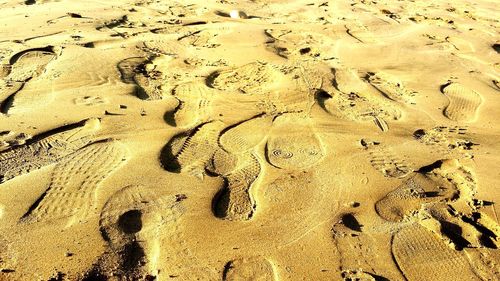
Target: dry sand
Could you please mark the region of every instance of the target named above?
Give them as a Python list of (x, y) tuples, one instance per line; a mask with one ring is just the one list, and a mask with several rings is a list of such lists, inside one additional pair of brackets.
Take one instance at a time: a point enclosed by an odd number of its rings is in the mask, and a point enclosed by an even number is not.
[(0, 280), (432, 280), (500, 280), (499, 221), (500, 144), (500, 74), (499, 7), (497, 1), (368, 1), (263, 1), (158, 1), (20, 0), (0, 3)]

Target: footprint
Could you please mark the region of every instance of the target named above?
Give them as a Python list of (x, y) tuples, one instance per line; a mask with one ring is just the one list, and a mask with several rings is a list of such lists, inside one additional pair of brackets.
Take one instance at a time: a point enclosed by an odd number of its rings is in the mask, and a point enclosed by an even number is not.
[(1, 131), (0, 134), (0, 152), (4, 151), (8, 149), (26, 144), (26, 142), (33, 138), (32, 137), (32, 136), (28, 134), (22, 133), (18, 133), (11, 131)]
[(5, 79), (0, 86), (0, 113), (7, 114), (11, 108), (15, 106), (16, 102), (16, 96), (24, 87), (27, 82), (39, 76), (44, 72), (47, 65), (57, 57), (52, 47), (47, 47), (45, 48), (29, 49), (18, 53), (11, 57), (9, 62), (10, 66), (8, 75), (3, 79)]
[(165, 83), (165, 79), (166, 73), (162, 70), (169, 69), (168, 64), (173, 59), (169, 56), (164, 55), (160, 55), (150, 59), (135, 57), (125, 59), (118, 63), (117, 67), (120, 73), (123, 82), (129, 84), (137, 84), (136, 94), (140, 99), (147, 100), (160, 100), (170, 94), (170, 89)]
[(33, 204), (20, 221), (29, 223), (65, 219), (67, 227), (79, 222), (87, 220), (92, 213), (96, 203), (96, 192), (102, 181), (117, 169), (126, 160), (127, 154), (127, 149), (117, 142), (107, 141), (93, 144), (65, 157), (62, 161), (57, 164), (52, 173), (50, 185), (37, 201)]
[[(187, 31), (187, 33), (177, 38), (177, 42), (178, 41), (189, 47), (217, 48), (221, 45), (217, 40), (220, 34), (220, 30), (207, 30), (209, 29), (201, 30), (191, 30), (193, 29)], [(192, 26), (196, 28), (196, 25)]]
[(377, 170), (387, 177), (400, 178), (405, 177), (413, 171), (411, 167), (405, 162), (408, 162), (396, 153), (389, 147), (381, 145), (380, 142), (373, 141), (362, 139), (361, 143), (369, 153), (369, 157), (371, 165)]
[(482, 102), (482, 98), (479, 94), (472, 90), (467, 88), (459, 83), (452, 83), (445, 86), (442, 89), (443, 94), (447, 96), (449, 100), (449, 105), (445, 108), (444, 113), (445, 116), (452, 120), (460, 122), (471, 122), (475, 121), (478, 109)]
[(393, 222), (401, 222), (410, 218), (416, 216), (421, 207), (426, 203), (443, 201), (446, 199), (451, 199), (455, 191), (448, 189), (451, 194), (447, 194), (445, 187), (425, 175), (418, 173), (406, 180), (394, 190), (385, 195), (383, 198), (376, 202), (375, 207), (377, 214), (385, 220)]
[(221, 148), (214, 153), (210, 167), (212, 172), (223, 177), (225, 181), (225, 185), (216, 195), (213, 200), (213, 211), (216, 217), (229, 220), (249, 220), (257, 207), (252, 195), (253, 185), (261, 171), (260, 159), (256, 156), (255, 147), (264, 140), (272, 123), (272, 117), (265, 115), (261, 115), (237, 124), (223, 131), (219, 139), (219, 144)]
[[(467, 175), (463, 175), (465, 167), (455, 160), (443, 160), (421, 169), (422, 174), (418, 174), (404, 182), (401, 186), (390, 192), (375, 204), (377, 213), (384, 219), (394, 222), (404, 222), (403, 227), (393, 238), (392, 252), (396, 262), (403, 273), (408, 280), (448, 280), (463, 276), (464, 280), (478, 280), (474, 275), (481, 271), (481, 275), (489, 274), (488, 266), (482, 263), (471, 260), (469, 256), (478, 254), (475, 249), (484, 248), (497, 249), (496, 241), (497, 233), (499, 228), (496, 222), (480, 212), (471, 203), (467, 209), (461, 208), (461, 202), (475, 201), (469, 190), (475, 189), (469, 186), (474, 180), (474, 176), (469, 171)], [(433, 264), (433, 272), (426, 271), (425, 276), (418, 275), (428, 264)], [(461, 274), (454, 277), (450, 275), (456, 271)], [(468, 188), (460, 187), (465, 184)], [(473, 262), (470, 265), (467, 259)]]
[(0, 182), (4, 182), (13, 178), (44, 167), (57, 162), (62, 158), (75, 152), (89, 144), (93, 141), (93, 133), (99, 129), (100, 125), (99, 119), (93, 118), (78, 123), (66, 126), (38, 135), (27, 141), (25, 145), (21, 146), (16, 146), (4, 151), (0, 152)]
[(222, 280), (227, 281), (274, 281), (279, 279), (273, 265), (270, 261), (264, 258), (258, 257), (254, 257), (252, 258), (242, 258), (233, 260), (229, 262), (225, 265)]
[(105, 102), (107, 101), (103, 98), (99, 96), (84, 96), (82, 97), (81, 97), (74, 99), (74, 103), (77, 105), (90, 106), (95, 106), (103, 104), (107, 103)]
[(464, 249), (469, 261), (475, 270), (475, 273), (483, 280), (500, 280), (500, 252), (496, 249)]
[(308, 61), (303, 62), (298, 62), (294, 68), (287, 74), (293, 77), (296, 84), (296, 88), (300, 91), (310, 92), (313, 93), (317, 91), (324, 91), (328, 93), (333, 93), (335, 89), (333, 86), (334, 74), (331, 68), (328, 64), (320, 62)]
[(344, 280), (386, 280), (379, 275), (379, 269), (386, 268), (379, 260), (379, 254), (381, 250), (377, 243), (380, 239), (371, 236), (370, 234), (364, 233), (364, 227), (356, 218), (355, 213), (344, 213), (339, 216), (338, 221), (333, 225), (332, 229), (335, 246), (339, 254), (341, 274)]
[[(289, 207), (292, 211), (286, 215), (292, 217), (294, 212), (298, 212), (305, 210), (314, 209), (314, 204), (317, 204), (321, 200), (318, 187), (321, 183), (318, 179), (314, 169), (300, 171), (296, 170), (286, 171), (279, 173), (279, 176), (271, 181), (263, 190), (262, 196), (267, 202), (266, 206), (273, 210), (273, 212), (277, 212), (283, 208)], [(308, 200), (304, 200), (300, 202), (293, 202), (299, 200), (296, 198), (308, 198)], [(278, 213), (272, 213), (272, 215), (278, 216)]]
[[(497, 249), (496, 237), (498, 237), (498, 233), (495, 233), (498, 228), (498, 224), (490, 219), (486, 215), (479, 212), (473, 212), (469, 214), (459, 213), (452, 206), (452, 204), (438, 203), (427, 204), (422, 208), (420, 216), (424, 218), (419, 223), (437, 235), (452, 248), (458, 250), (462, 250), (466, 248), (486, 248)], [(487, 221), (478, 219), (483, 218), (488, 219), (488, 223), (483, 223)]]
[(223, 131), (219, 139), (220, 146), (226, 151), (235, 154), (239, 154), (250, 150), (259, 144), (264, 139), (265, 139), (273, 123), (271, 115), (261, 115), (242, 122)]
[(207, 85), (213, 88), (224, 91), (247, 94), (260, 94), (268, 92), (275, 88), (279, 87), (283, 76), (280, 72), (271, 65), (267, 63), (259, 62), (254, 62), (242, 66), (227, 70), (224, 70), (213, 73), (207, 78)]
[(291, 113), (285, 114), (275, 118), (270, 136), (266, 144), (266, 157), (270, 164), (278, 168), (289, 169), (306, 169), (320, 162), (326, 154), (325, 148), (318, 134), (314, 132), (313, 123), (310, 117), (306, 117)]
[[(116, 45), (120, 45), (124, 44), (116, 43), (120, 39), (125, 40), (129, 39), (138, 34), (148, 32), (152, 29), (150, 25), (146, 26), (144, 23), (142, 18), (135, 13), (128, 12), (124, 15), (118, 16), (115, 18), (111, 18), (103, 22), (102, 21), (94, 28), (98, 31), (107, 33), (111, 32), (113, 33), (112, 38), (118, 38), (116, 39), (108, 39), (98, 40), (97, 43), (104, 42), (104, 46), (109, 45), (110, 40), (112, 43), (114, 40)], [(102, 47), (101, 44), (97, 44), (93, 45), (87, 45), (91, 48), (94, 46), (98, 47)]]
[(395, 77), (388, 74), (381, 72), (376, 73), (368, 73), (367, 77), (369, 82), (373, 86), (378, 90), (385, 96), (390, 99), (397, 102), (407, 103), (414, 104), (414, 99), (415, 93), (407, 89), (404, 84)]
[(466, 247), (482, 248), (484, 247), (497, 248), (496, 238), (499, 228), (497, 224), (485, 214), (479, 212), (482, 205), (480, 200), (475, 199), (477, 182), (471, 170), (456, 160), (441, 160), (426, 167), (422, 167), (417, 174), (404, 182), (401, 186), (390, 192), (375, 204), (375, 208), (379, 216), (390, 222), (405, 222), (418, 221), (438, 236), (449, 245), (460, 250)]
[(19, 82), (26, 82), (41, 75), (44, 71), (47, 65), (53, 60), (57, 57), (52, 47), (43, 48), (31, 49), (25, 50), (16, 54), (11, 58), (9, 62), (11, 66), (11, 70), (6, 79)]
[(129, 84), (135, 84), (134, 75), (135, 77), (136, 73), (140, 71), (140, 67), (145, 63), (146, 63), (147, 59), (142, 57), (132, 57), (123, 60), (118, 63), (117, 67), (120, 73), (120, 76), (123, 82)]
[(215, 152), (207, 168), (211, 172), (220, 176), (227, 175), (233, 171), (237, 169), (238, 165), (240, 164), (246, 153), (252, 153), (249, 151), (245, 153), (237, 154), (231, 153), (219, 147)]
[(462, 202), (469, 208), (476, 209), (475, 196), (477, 193), (477, 185), (478, 187), (477, 179), (473, 170), (463, 163), (464, 161), (457, 159), (448, 159), (444, 160), (440, 160), (426, 167), (419, 169), (426, 172), (426, 176), (430, 177), (437, 181), (445, 182), (452, 185), (453, 191), (454, 193), (452, 201), (456, 201), (455, 208), (463, 207), (465, 206), (460, 206)]
[(400, 230), (394, 237), (392, 243), (392, 253), (397, 264), (406, 279), (410, 281), (415, 280), (423, 281), (428, 280), (480, 280), (471, 267), (463, 251), (458, 251), (451, 248), (436, 235), (417, 223), (411, 225)]
[(437, 126), (431, 129), (418, 129), (412, 135), (420, 142), (431, 147), (439, 155), (448, 158), (457, 158), (455, 157), (463, 158), (473, 154), (472, 153), (476, 144), (472, 141), (467, 128), (462, 126)]
[(220, 174), (225, 178), (226, 185), (215, 197), (213, 201), (213, 211), (216, 217), (227, 220), (240, 221), (251, 219), (256, 208), (256, 203), (251, 195), (254, 183), (260, 174), (261, 170), (261, 166), (257, 157), (252, 153), (242, 154), (238, 157), (237, 166), (228, 173)]
[(179, 195), (163, 195), (155, 189), (137, 185), (132, 185), (121, 189), (109, 198), (102, 209), (99, 223), (102, 236), (108, 244), (108, 250), (99, 259), (97, 264), (87, 276), (87, 281), (95, 277), (117, 277), (129, 280), (155, 280), (160, 272), (158, 265), (161, 252), (161, 237), (175, 229), (166, 227), (171, 226), (185, 211), (181, 202), (184, 197)]
[(312, 61), (321, 60), (331, 60), (335, 58), (332, 46), (334, 45), (332, 39), (324, 35), (304, 30), (298, 31), (278, 29), (266, 29), (265, 34), (271, 39), (267, 42), (267, 46), (274, 52), (281, 57), (296, 61), (301, 61), (308, 60)]
[(152, 60), (147, 62), (139, 67), (139, 71), (134, 75), (134, 80), (138, 87), (137, 93), (136, 93), (139, 98), (145, 100), (159, 100), (163, 99), (165, 95), (170, 93), (165, 93), (162, 88), (163, 84), (163, 78), (162, 68), (158, 67), (157, 62)]
[(183, 133), (173, 137), (162, 151), (160, 158), (162, 165), (167, 171), (177, 173), (186, 173), (199, 178), (202, 179), (206, 168), (212, 158), (213, 155), (218, 148), (218, 139), (221, 132), (225, 126), (224, 122), (218, 121), (205, 123), (186, 133)]
[(335, 78), (333, 82), (337, 92), (330, 98), (327, 97), (323, 102), (324, 108), (330, 113), (340, 118), (355, 121), (374, 121), (383, 130), (388, 129), (387, 120), (399, 120), (402, 116), (402, 112), (394, 103), (382, 97), (377, 93), (375, 93), (369, 88), (367, 83), (363, 82), (358, 75), (353, 69), (335, 69), (334, 74)]
[(173, 96), (179, 101), (179, 105), (175, 108), (173, 112), (169, 113), (169, 123), (174, 126), (187, 127), (187, 128), (199, 125), (202, 123), (212, 121), (213, 115), (213, 109), (211, 105), (215, 96), (215, 92), (204, 84), (199, 82), (192, 82), (179, 85), (173, 89)]
[(347, 94), (352, 93), (361, 93), (367, 92), (368, 85), (361, 80), (356, 70), (349, 68), (337, 68), (333, 69), (334, 77), (333, 83), (336, 88), (340, 91)]

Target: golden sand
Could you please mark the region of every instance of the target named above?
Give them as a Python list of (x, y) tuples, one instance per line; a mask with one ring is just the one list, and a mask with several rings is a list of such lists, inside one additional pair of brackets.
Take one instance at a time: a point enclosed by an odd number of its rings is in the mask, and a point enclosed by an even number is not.
[(149, 1), (17, 0), (0, 2), (0, 280), (270, 280), (500, 280), (499, 209), (500, 156), (499, 10), (497, 1), (362, 1), (284, 1), (280, 0), (226, 1)]

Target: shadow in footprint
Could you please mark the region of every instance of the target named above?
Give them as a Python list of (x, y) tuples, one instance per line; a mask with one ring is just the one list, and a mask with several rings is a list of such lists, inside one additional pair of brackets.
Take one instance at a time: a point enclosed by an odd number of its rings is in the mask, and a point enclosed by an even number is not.
[(207, 76), (205, 80), (205, 85), (210, 88), (215, 89), (214, 85), (215, 81), (220, 74), (220, 71), (215, 71)]
[(121, 215), (118, 220), (118, 225), (121, 230), (126, 234), (130, 234), (138, 232), (142, 229), (142, 222), (141, 218), (142, 214), (140, 210), (130, 210)]
[(343, 225), (354, 231), (361, 232), (362, 230), (362, 226), (358, 221), (354, 215), (355, 214), (349, 213), (345, 214), (344, 214), (341, 219)]
[(216, 11), (215, 14), (219, 16), (225, 17), (229, 17), (231, 16), (227, 13), (220, 11)]
[(183, 194), (171, 195), (163, 194), (154, 188), (132, 185), (121, 189), (108, 199), (101, 212), (99, 224), (101, 235), (107, 243), (107, 248), (87, 274), (87, 280), (93, 280), (93, 276), (98, 280), (107, 280), (108, 277), (117, 276), (119, 280), (156, 280), (159, 271), (158, 262), (162, 249), (159, 236), (168, 235), (169, 229), (167, 225), (174, 222), (185, 212), (180, 202), (186, 198)]
[(219, 190), (214, 197), (212, 201), (212, 211), (213, 213), (216, 217), (221, 219), (225, 218), (228, 214), (229, 207), (230, 203), (230, 190), (227, 186), (227, 182), (224, 178), (224, 187)]
[(167, 111), (163, 116), (163, 120), (169, 125), (173, 127), (176, 127), (177, 125), (176, 119), (175, 118), (175, 114), (178, 109), (179, 109), (179, 105), (172, 110)]
[(326, 101), (332, 98), (332, 97), (333, 96), (324, 90), (320, 89), (316, 91), (315, 96), (316, 100), (321, 108), (327, 112), (329, 112), (325, 104)]
[(4, 101), (0, 102), (0, 112), (4, 114), (8, 114), (10, 108), (13, 107), (14, 99), (15, 95), (23, 88), (21, 86), (21, 88), (8, 96)]
[(256, 204), (250, 194), (254, 182), (258, 176), (260, 169), (254, 173), (241, 173), (241, 169), (233, 175), (229, 175), (224, 178), (225, 183), (223, 188), (218, 192), (212, 201), (212, 211), (217, 218), (229, 220), (250, 220), (255, 212)]
[(160, 161), (161, 165), (166, 171), (174, 173), (181, 173), (181, 166), (176, 156), (181, 150), (183, 144), (187, 139), (190, 135), (191, 131), (186, 131), (188, 132), (183, 132), (178, 134), (171, 138), (167, 144), (163, 148), (160, 153)]
[(496, 44), (492, 45), (492, 48), (498, 53), (500, 53), (500, 44)]
[(192, 129), (174, 136), (161, 151), (160, 156), (160, 162), (163, 168), (168, 171), (174, 173), (186, 173), (201, 179), (206, 173), (206, 168), (213, 154), (217, 148), (217, 140), (220, 133), (225, 125), (221, 122), (207, 122)]
[(129, 273), (133, 273), (137, 267), (144, 263), (145, 255), (144, 249), (139, 245), (137, 241), (133, 241), (129, 244), (125, 245), (123, 250), (120, 254), (123, 258), (121, 266), (124, 272), (128, 274)]

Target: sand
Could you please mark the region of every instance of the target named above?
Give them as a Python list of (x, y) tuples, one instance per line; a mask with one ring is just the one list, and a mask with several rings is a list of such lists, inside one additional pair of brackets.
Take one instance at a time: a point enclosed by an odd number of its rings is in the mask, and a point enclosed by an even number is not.
[(150, 1), (17, 0), (0, 2), (0, 280), (484, 280), (500, 280), (499, 220), (500, 144), (500, 72), (499, 10), (497, 1), (361, 1), (261, 1)]

